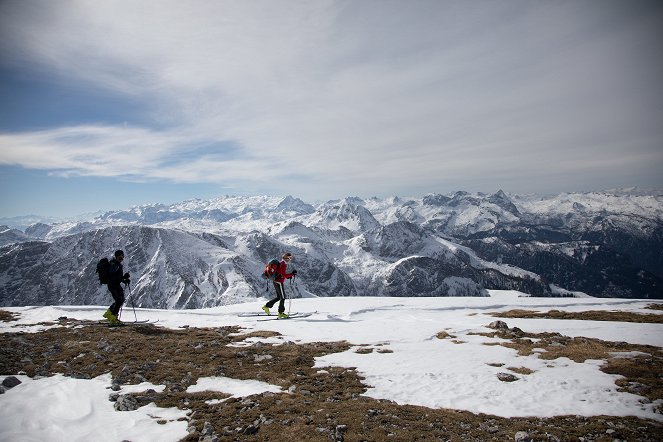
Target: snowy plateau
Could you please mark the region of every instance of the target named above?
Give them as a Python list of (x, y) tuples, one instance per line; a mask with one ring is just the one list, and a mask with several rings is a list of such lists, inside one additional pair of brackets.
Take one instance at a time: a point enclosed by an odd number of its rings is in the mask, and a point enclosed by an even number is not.
[(295, 197), (222, 197), (210, 200), (191, 200), (172, 205), (154, 204), (100, 214), (89, 219), (20, 225), (19, 220), (4, 219), (0, 228), (0, 306), (57, 305), (108, 305), (110, 297), (105, 286), (100, 286), (94, 270), (98, 259), (122, 248), (125, 252), (125, 270), (132, 274), (131, 294), (135, 307), (167, 309), (198, 309), (249, 302), (271, 296), (261, 275), (265, 262), (289, 250), (295, 257), (289, 268), (298, 270), (296, 281), (285, 288), (292, 298), (365, 296), (398, 297), (487, 296), (489, 290), (515, 290), (539, 297), (581, 296), (648, 299), (663, 299), (663, 193), (631, 190), (543, 196), (471, 193), (430, 194), (420, 198), (348, 198), (311, 205)]
[[(261, 301), (202, 309), (174, 310), (124, 308), (123, 320), (158, 319), (158, 324), (108, 328), (98, 322), (106, 306), (5, 307), (13, 317), (0, 320), (0, 380), (9, 375), (21, 382), (0, 395), (0, 440), (5, 441), (247, 441), (580, 441), (660, 441), (663, 427), (660, 381), (663, 341), (662, 304), (650, 301), (609, 298), (531, 298), (518, 292), (489, 290), (489, 297), (352, 297), (292, 299), (292, 311), (311, 312), (311, 316), (289, 320), (271, 320), (241, 313), (260, 311)], [(523, 311), (550, 312), (539, 317), (500, 316)], [(500, 317), (511, 328), (498, 331), (490, 325)], [(124, 408), (121, 398), (135, 398), (133, 408)], [(548, 316), (552, 310), (572, 316), (556, 319)]]

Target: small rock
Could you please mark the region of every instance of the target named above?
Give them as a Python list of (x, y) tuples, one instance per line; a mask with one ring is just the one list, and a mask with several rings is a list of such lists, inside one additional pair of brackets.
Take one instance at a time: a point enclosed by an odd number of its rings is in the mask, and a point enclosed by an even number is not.
[(335, 429), (335, 439), (334, 437), (335, 442), (343, 442), (344, 440), (344, 435), (348, 428), (347, 425), (337, 425)]
[(247, 435), (251, 435), (256, 433), (259, 431), (258, 427), (252, 426), (254, 425), (249, 425), (244, 429), (243, 434)]
[(10, 389), (22, 383), (21, 382), (20, 380), (13, 376), (10, 376), (5, 378), (2, 382), (2, 386), (3, 386), (8, 389)]
[(498, 330), (508, 330), (509, 328), (507, 324), (503, 321), (500, 320), (496, 321), (495, 321), (489, 324), (487, 327), (490, 328)]
[(203, 430), (202, 428), (201, 434), (204, 436), (210, 436), (214, 433), (214, 429), (211, 423), (207, 421), (203, 424)]
[(500, 372), (496, 374), (498, 375), (497, 376), (500, 381), (507, 382), (513, 382), (518, 380), (519, 378), (514, 375), (509, 373)]
[(120, 395), (114, 405), (115, 410), (120, 411), (133, 411), (139, 408), (139, 405), (137, 401), (133, 396), (127, 395)]
[(528, 433), (524, 431), (520, 431), (516, 433), (514, 438), (515, 442), (531, 442), (532, 440)]

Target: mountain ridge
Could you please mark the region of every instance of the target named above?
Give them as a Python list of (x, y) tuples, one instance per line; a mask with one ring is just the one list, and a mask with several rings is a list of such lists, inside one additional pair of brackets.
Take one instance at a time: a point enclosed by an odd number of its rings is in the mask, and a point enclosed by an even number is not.
[[(428, 194), (421, 198), (346, 198), (312, 205), (292, 196), (221, 197), (210, 200), (191, 200), (169, 205), (155, 204), (108, 212), (84, 221), (32, 225), (23, 232), (7, 228), (0, 233), (0, 305), (107, 303), (106, 287), (99, 288), (91, 269), (96, 260), (120, 247), (126, 251), (128, 268), (134, 276), (133, 296), (143, 307), (190, 308), (228, 304), (268, 295), (259, 274), (265, 261), (288, 250), (296, 254), (292, 266), (300, 270), (297, 284), (291, 287), (293, 296), (434, 296), (457, 295), (482, 296), (486, 289), (515, 289), (539, 296), (557, 296), (583, 292), (594, 297), (663, 298), (663, 197), (655, 195), (620, 195), (605, 192), (561, 194), (549, 197), (510, 195), (500, 190), (492, 194), (457, 191), (449, 194)], [(75, 251), (77, 260), (66, 257)]]

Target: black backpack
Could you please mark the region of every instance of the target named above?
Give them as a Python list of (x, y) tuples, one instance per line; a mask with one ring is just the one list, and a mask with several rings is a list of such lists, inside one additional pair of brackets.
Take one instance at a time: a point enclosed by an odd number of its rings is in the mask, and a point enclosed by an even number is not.
[(96, 273), (98, 274), (100, 285), (108, 284), (109, 280), (110, 268), (110, 264), (109, 259), (105, 257), (101, 259), (97, 262)]

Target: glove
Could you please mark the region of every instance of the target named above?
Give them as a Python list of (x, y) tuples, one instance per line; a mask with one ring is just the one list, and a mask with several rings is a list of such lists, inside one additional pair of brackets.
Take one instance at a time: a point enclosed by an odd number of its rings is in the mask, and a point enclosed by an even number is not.
[(123, 283), (128, 284), (130, 284), (130, 276), (129, 272), (128, 272), (124, 274), (123, 279)]
[(130, 277), (130, 273), (128, 272), (126, 272), (123, 276), (124, 279), (129, 279)]
[(293, 276), (296, 276), (297, 274), (297, 270), (293, 270), (292, 273)]

